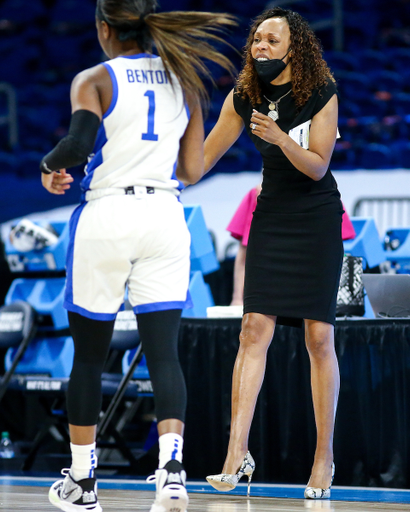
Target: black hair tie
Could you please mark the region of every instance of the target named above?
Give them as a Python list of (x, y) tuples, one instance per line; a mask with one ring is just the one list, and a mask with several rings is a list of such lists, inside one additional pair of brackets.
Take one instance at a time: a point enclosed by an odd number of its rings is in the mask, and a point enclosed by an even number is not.
[(138, 20), (135, 24), (135, 28), (137, 29), (142, 28), (145, 24), (145, 20), (146, 14), (141, 14)]

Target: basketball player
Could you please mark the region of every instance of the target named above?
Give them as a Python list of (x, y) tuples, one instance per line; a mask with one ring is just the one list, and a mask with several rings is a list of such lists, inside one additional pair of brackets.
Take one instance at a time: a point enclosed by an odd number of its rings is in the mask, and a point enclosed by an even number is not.
[[(203, 39), (221, 40), (211, 32), (235, 24), (229, 15), (194, 12), (155, 13), (155, 0), (98, 0), (96, 15), (97, 32), (100, 45), (110, 60), (78, 74), (71, 87), (72, 117), (68, 135), (41, 161), (42, 183), (49, 192), (63, 195), (74, 179), (65, 169), (80, 164), (90, 155), (85, 177), (82, 181), (82, 203), (73, 213), (70, 222), (70, 240), (67, 257), (67, 275), (65, 302), (75, 346), (75, 355), (67, 396), (67, 403), (72, 455), (72, 468), (61, 471), (66, 478), (58, 481), (50, 488), (49, 497), (52, 504), (67, 512), (85, 510), (100, 512), (94, 471), (97, 466), (95, 435), (101, 404), (101, 375), (109, 347), (116, 315), (123, 302), (126, 286), (129, 300), (137, 317), (139, 331), (154, 391), (159, 438), (159, 468), (155, 474), (157, 493), (150, 512), (185, 511), (188, 503), (182, 459), (186, 396), (185, 382), (178, 359), (177, 340), (181, 310), (188, 305), (190, 238), (178, 194), (179, 180), (188, 184), (196, 183), (203, 174), (203, 126), (201, 102), (207, 95), (197, 71), (210, 75), (201, 60), (205, 57), (231, 70), (230, 62)], [(159, 56), (150, 53), (154, 43)]]

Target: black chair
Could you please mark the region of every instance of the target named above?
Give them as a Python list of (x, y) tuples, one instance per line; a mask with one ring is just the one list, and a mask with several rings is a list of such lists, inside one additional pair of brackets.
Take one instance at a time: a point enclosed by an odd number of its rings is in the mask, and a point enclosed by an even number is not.
[[(97, 437), (98, 447), (106, 451), (118, 450), (131, 468), (139, 466), (139, 457), (134, 454), (133, 449), (123, 432), (125, 426), (131, 422), (145, 397), (153, 397), (151, 382), (146, 370), (141, 378), (135, 378), (135, 372), (143, 357), (135, 316), (129, 303), (126, 301), (125, 310), (118, 313), (110, 348), (110, 353), (102, 377), (103, 409), (100, 416), (97, 429)], [(38, 396), (45, 415), (43, 423), (31, 445), (22, 467), (23, 470), (31, 470), (40, 449), (50, 435), (50, 430), (52, 426), (56, 428), (67, 446), (69, 442), (68, 425), (65, 403), (65, 396), (69, 382), (69, 378), (50, 378), (42, 376), (23, 375), (18, 379), (13, 379), (13, 389), (17, 389), (25, 393)], [(130, 356), (130, 361), (125, 372), (118, 370), (118, 360), (123, 367), (124, 352)], [(106, 457), (99, 455), (99, 467), (109, 466), (111, 470), (117, 467), (114, 463), (105, 461)]]
[(0, 383), (0, 402), (6, 391), (17, 366), (29, 344), (34, 337), (37, 329), (36, 322), (36, 313), (33, 307), (25, 301), (17, 301), (7, 305), (0, 307), (0, 348), (17, 348), (10, 367), (3, 376)]

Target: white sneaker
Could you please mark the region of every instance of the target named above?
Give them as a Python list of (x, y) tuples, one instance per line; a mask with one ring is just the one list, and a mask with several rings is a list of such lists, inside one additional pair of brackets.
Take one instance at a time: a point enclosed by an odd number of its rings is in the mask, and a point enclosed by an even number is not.
[(151, 507), (150, 512), (186, 512), (189, 499), (186, 489), (186, 474), (181, 463), (175, 460), (170, 460), (163, 469), (156, 470), (155, 475), (148, 477), (147, 482), (156, 482), (156, 498), (154, 503)]
[(77, 512), (81, 511), (102, 512), (102, 508), (99, 504), (97, 497), (97, 487), (96, 478), (89, 478), (78, 481), (75, 481), (70, 474), (68, 469), (64, 469), (60, 472), (65, 475), (65, 479), (56, 481), (51, 487), (49, 491), (49, 499), (50, 503), (66, 512)]

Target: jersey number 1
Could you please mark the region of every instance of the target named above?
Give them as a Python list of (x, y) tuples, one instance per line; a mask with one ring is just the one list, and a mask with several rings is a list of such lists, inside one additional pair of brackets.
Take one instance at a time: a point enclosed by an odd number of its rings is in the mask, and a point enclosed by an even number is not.
[(155, 113), (155, 91), (149, 90), (143, 95), (148, 97), (149, 102), (148, 115), (148, 123), (147, 132), (142, 134), (142, 140), (158, 141), (158, 135), (154, 133)]

